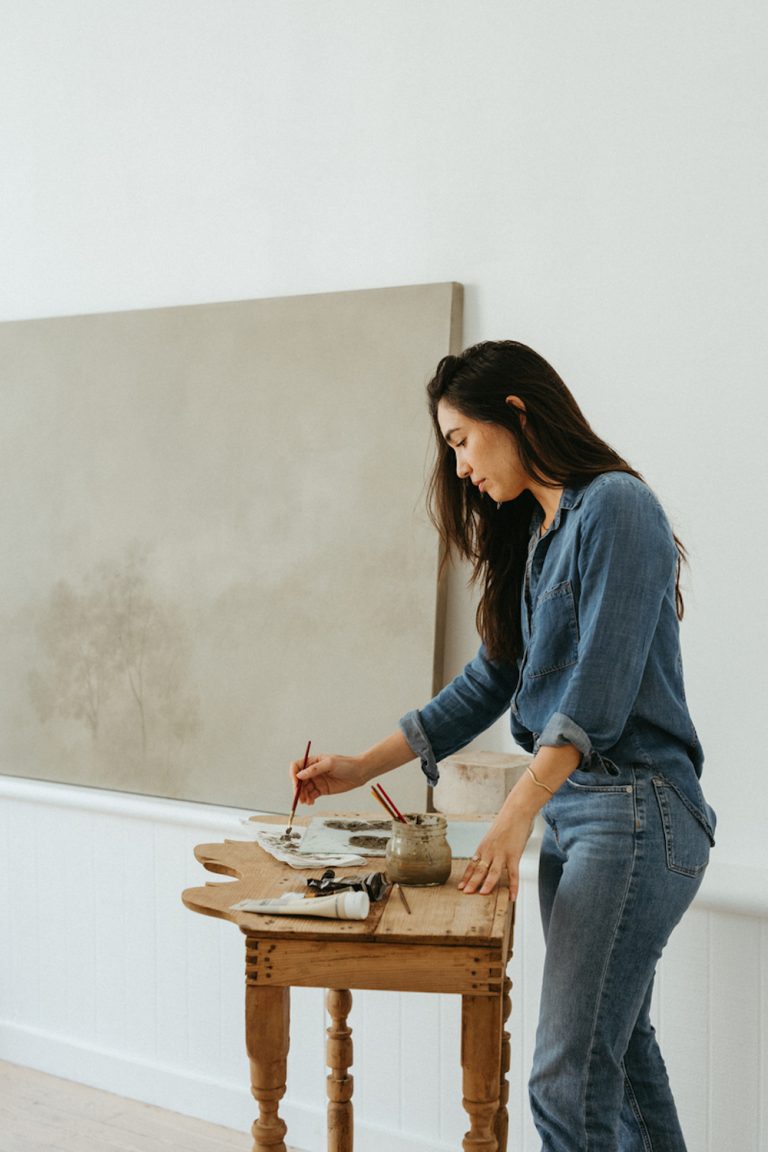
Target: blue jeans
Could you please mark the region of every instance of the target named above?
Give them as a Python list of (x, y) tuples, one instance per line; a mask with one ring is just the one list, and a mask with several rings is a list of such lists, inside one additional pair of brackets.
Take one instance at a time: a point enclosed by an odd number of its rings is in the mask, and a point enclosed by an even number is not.
[(685, 1152), (685, 1143), (649, 1013), (655, 969), (664, 945), (698, 890), (712, 842), (711, 812), (702, 799), (701, 810), (671, 780), (646, 768), (610, 768), (616, 775), (576, 771), (543, 809), (546, 827), (541, 850), (539, 885), (546, 949), (541, 1006), (530, 1089), (531, 1107), (544, 1152)]

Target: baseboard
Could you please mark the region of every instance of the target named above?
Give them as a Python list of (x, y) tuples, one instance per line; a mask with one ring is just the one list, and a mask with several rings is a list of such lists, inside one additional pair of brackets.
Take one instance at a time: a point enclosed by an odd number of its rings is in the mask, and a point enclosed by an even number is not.
[[(133, 1059), (122, 1053), (79, 1044), (58, 1035), (0, 1020), (0, 1059), (122, 1096), (247, 1133), (258, 1111), (248, 1085), (197, 1076), (188, 1071), (159, 1063)], [(326, 1152), (326, 1117), (324, 1109), (301, 1106), (287, 1097), (279, 1108), (288, 1130), (286, 1139), (291, 1148), (308, 1152)], [(393, 1130), (367, 1124), (361, 1117), (355, 1116), (355, 1143), (370, 1152), (453, 1152), (453, 1146), (441, 1141), (429, 1141)]]

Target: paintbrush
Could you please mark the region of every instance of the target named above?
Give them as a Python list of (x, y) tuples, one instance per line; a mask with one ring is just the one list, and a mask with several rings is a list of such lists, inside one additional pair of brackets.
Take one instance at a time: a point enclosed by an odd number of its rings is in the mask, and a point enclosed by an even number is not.
[[(298, 802), (302, 788), (302, 781), (297, 779), (295, 789), (288, 825), (281, 839), (290, 839), (291, 835), (291, 828)], [(302, 772), (306, 767), (308, 762), (308, 758), (311, 745), (311, 741), (308, 741), (306, 748), (304, 759), (302, 767)]]
[(385, 790), (381, 784), (373, 785), (373, 789), (389, 810), (391, 815), (400, 822), (407, 823), (405, 818)]
[(394, 820), (398, 819), (394, 812), (376, 789), (375, 787), (370, 787), (371, 794), (384, 809), (390, 818)]

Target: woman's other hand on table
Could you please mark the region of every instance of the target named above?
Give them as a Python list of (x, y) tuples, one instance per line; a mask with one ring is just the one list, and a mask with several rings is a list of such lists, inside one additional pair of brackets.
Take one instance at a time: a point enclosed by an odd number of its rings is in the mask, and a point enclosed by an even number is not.
[(519, 887), (519, 871), (520, 861), (533, 827), (530, 817), (522, 815), (511, 819), (504, 814), (499, 814), (486, 835), (480, 843), (473, 858), (469, 861), (459, 885), (466, 895), (476, 893), (483, 895), (491, 893), (503, 879), (507, 878), (511, 901), (516, 899)]

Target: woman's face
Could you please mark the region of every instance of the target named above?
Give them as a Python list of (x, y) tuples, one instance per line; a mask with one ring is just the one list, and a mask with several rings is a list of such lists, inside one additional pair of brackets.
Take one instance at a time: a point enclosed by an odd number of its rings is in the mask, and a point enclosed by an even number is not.
[(530, 488), (531, 479), (522, 467), (514, 435), (503, 426), (479, 421), (466, 416), (444, 400), (439, 400), (437, 411), (437, 419), (443, 437), (455, 453), (457, 476), (473, 483), (481, 493), (487, 493), (490, 498), (499, 503), (515, 499), (525, 490)]

